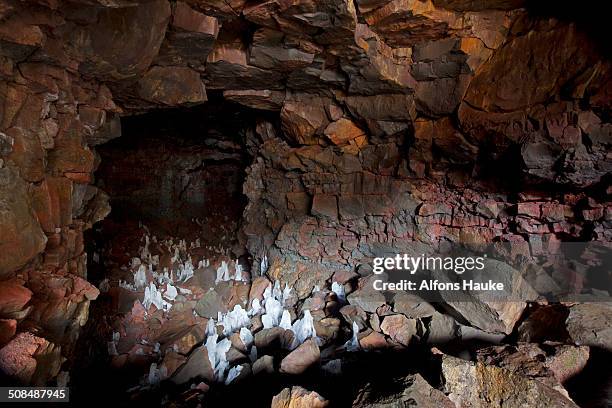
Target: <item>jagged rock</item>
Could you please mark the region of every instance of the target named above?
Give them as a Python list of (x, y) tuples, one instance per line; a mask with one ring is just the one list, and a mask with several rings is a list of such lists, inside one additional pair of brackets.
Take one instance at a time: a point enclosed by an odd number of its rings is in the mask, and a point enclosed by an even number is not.
[(204, 379), (211, 382), (214, 378), (214, 373), (209, 359), (207, 350), (205, 346), (201, 346), (197, 348), (190, 354), (186, 363), (178, 368), (174, 374), (170, 379), (174, 384), (184, 384), (191, 380), (200, 379)]
[(230, 90), (222, 92), (225, 99), (229, 100), (254, 109), (278, 111), (282, 108), (285, 97), (284, 93), (278, 91), (264, 90)]
[(217, 318), (218, 312), (224, 313), (227, 312), (223, 300), (216, 290), (208, 290), (203, 297), (199, 300), (194, 309), (199, 316), (207, 318)]
[(17, 321), (13, 319), (0, 319), (0, 347), (4, 346), (7, 343), (11, 340), (16, 333)]
[(383, 333), (389, 336), (393, 340), (404, 346), (408, 346), (418, 334), (417, 327), (417, 320), (413, 319), (408, 319), (406, 316), (398, 314), (398, 315), (385, 316), (380, 327)]
[(365, 311), (371, 313), (375, 313), (378, 308), (386, 303), (385, 295), (378, 291), (374, 290), (372, 286), (367, 283), (363, 283), (363, 286), (347, 296), (347, 299), (350, 304), (358, 306)]
[(0, 168), (0, 206), (4, 209), (0, 214), (0, 227), (3, 232), (0, 241), (0, 252), (4, 255), (0, 256), (0, 276), (7, 277), (18, 268), (24, 265), (44, 249), (47, 239), (30, 207), (26, 184), (15, 172), (8, 167)]
[(441, 391), (432, 387), (419, 373), (401, 378), (386, 380), (384, 384), (379, 382), (366, 384), (359, 392), (353, 402), (353, 408), (381, 408), (401, 406), (407, 405), (417, 407), (429, 407), (452, 408), (456, 405)]
[(177, 2), (173, 9), (172, 19), (164, 41), (156, 58), (157, 63), (163, 65), (180, 65), (184, 63), (190, 63), (197, 66), (205, 64), (208, 55), (212, 49), (219, 32), (219, 23), (217, 18), (203, 14), (193, 9), (184, 2)]
[(304, 372), (319, 361), (320, 357), (320, 353), (319, 348), (314, 339), (308, 339), (285, 357), (281, 362), (280, 367), (280, 372), (286, 374), (298, 375)]
[(252, 369), (254, 375), (265, 374), (271, 374), (275, 373), (274, 360), (272, 356), (266, 355), (256, 360), (253, 364)]
[(49, 342), (43, 338), (25, 332), (19, 334), (0, 350), (0, 368), (5, 375), (24, 384), (31, 384), (41, 386), (59, 373), (63, 359), (60, 354), (61, 348)]
[(101, 78), (114, 80), (133, 77), (138, 74), (142, 74), (149, 66), (158, 52), (162, 42), (170, 16), (170, 5), (164, 0), (155, 0), (132, 7), (116, 8), (105, 8), (98, 11), (95, 23), (81, 26), (70, 32), (65, 40), (67, 44), (71, 44), (78, 59), (83, 57), (83, 62), (79, 66), (79, 70), (83, 73)]
[(141, 98), (151, 102), (172, 106), (205, 102), (207, 99), (205, 90), (199, 74), (195, 71), (188, 68), (174, 67), (153, 67), (143, 75), (138, 84), (138, 93)]
[(294, 386), (289, 388), (285, 388), (278, 394), (273, 397), (271, 404), (271, 408), (323, 408), (329, 405), (328, 401), (316, 392), (307, 390), (299, 386)]
[(609, 304), (603, 303), (586, 303), (576, 305), (571, 307), (566, 322), (566, 326), (570, 337), (576, 344), (602, 348), (608, 350), (612, 350), (612, 327), (609, 322), (612, 321), (612, 308)]
[(480, 362), (475, 363), (448, 356), (442, 356), (442, 370), (445, 383), (445, 391), (449, 394), (449, 398), (457, 405), (465, 405), (475, 407), (538, 407), (545, 406), (568, 407), (578, 407), (575, 403), (560, 392), (538, 380), (529, 378), (504, 368), (486, 365)]
[(18, 279), (12, 279), (5, 281), (0, 281), (0, 316), (4, 318), (23, 318), (23, 312), (28, 313), (24, 310), (32, 296), (32, 291), (23, 286), (23, 282)]

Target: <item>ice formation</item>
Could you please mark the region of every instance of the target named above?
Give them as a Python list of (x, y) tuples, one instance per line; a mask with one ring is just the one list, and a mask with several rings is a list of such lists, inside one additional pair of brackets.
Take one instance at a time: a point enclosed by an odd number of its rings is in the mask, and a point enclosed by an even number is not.
[(332, 291), (336, 294), (338, 299), (341, 303), (345, 303), (346, 302), (346, 298), (344, 286), (340, 284), (337, 282), (333, 282), (331, 288)]
[(267, 255), (264, 255), (260, 263), (260, 275), (262, 276), (267, 272), (269, 267)]
[(241, 340), (244, 345), (244, 346), (248, 348), (253, 342), (254, 338), (252, 333), (248, 328), (244, 327), (243, 326), (240, 330), (239, 335)]
[(167, 286), (164, 296), (165, 298), (173, 302), (178, 294), (176, 287), (175, 287), (169, 283), (168, 282)]
[(141, 289), (146, 287), (147, 283), (146, 273), (147, 269), (145, 265), (144, 264), (140, 264), (137, 271), (135, 272), (134, 277), (134, 284), (137, 289)]
[(265, 307), (266, 313), (262, 317), (263, 328), (270, 328), (278, 326), (283, 312), (283, 308), (278, 300), (272, 297), (265, 300)]
[(360, 350), (360, 346), (358, 338), (359, 329), (358, 325), (356, 321), (353, 321), (352, 326), (352, 338), (346, 342), (344, 346), (346, 350), (351, 352)]
[(217, 343), (217, 335), (214, 335), (207, 338), (205, 346), (207, 350), (210, 363), (213, 368), (216, 381), (223, 381), (225, 374), (225, 372), (229, 364), (226, 358), (227, 353), (231, 347), (230, 339), (226, 338)]
[(163, 300), (161, 291), (159, 291), (155, 284), (152, 281), (149, 286), (145, 288), (145, 291), (143, 303), (145, 310), (149, 309), (151, 305), (156, 305), (157, 309), (166, 311), (170, 309), (171, 304)]
[(230, 280), (230, 276), (228, 264), (224, 261), (222, 261), (221, 265), (217, 270), (215, 283), (217, 283), (223, 281), (228, 281)]
[(258, 298), (254, 298), (251, 304), (251, 308), (249, 311), (249, 315), (252, 316), (256, 315), (261, 313), (263, 309), (262, 309), (260, 300)]
[(224, 334), (228, 335), (244, 327), (250, 326), (251, 323), (247, 311), (243, 309), (240, 305), (235, 305), (232, 311), (220, 316), (218, 320), (218, 324), (223, 325), (224, 329)]
[(316, 338), (316, 332), (314, 326), (314, 321), (311, 314), (309, 310), (304, 310), (302, 319), (296, 320), (291, 328), (295, 335), (293, 345), (292, 343), (292, 348), (294, 348), (301, 344), (306, 340), (310, 338)]
[(215, 320), (211, 318), (212, 319), (209, 319), (207, 323), (206, 334), (208, 336), (212, 336), (217, 334), (216, 326), (215, 324)]
[(292, 329), (291, 328), (291, 318), (290, 314), (288, 310), (284, 310), (282, 316), (279, 326), (280, 327), (286, 330)]
[(228, 385), (239, 376), (243, 368), (242, 364), (231, 368), (228, 373), (227, 377), (225, 381), (225, 385)]

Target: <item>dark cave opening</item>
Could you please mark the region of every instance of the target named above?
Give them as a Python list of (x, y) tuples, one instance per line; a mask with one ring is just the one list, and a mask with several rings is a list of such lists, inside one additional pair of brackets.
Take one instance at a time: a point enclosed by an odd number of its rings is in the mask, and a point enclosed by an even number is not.
[(98, 147), (99, 163), (95, 176), (97, 186), (108, 194), (111, 207), (110, 214), (86, 233), (86, 249), (88, 253), (88, 279), (101, 287), (110, 282), (110, 291), (103, 291), (90, 310), (90, 318), (79, 341), (75, 355), (73, 401), (85, 400), (99, 381), (110, 383), (112, 391), (103, 397), (107, 401), (121, 404), (127, 389), (137, 383), (150, 362), (137, 359), (127, 362), (120, 371), (108, 350), (108, 340), (112, 339), (120, 318), (130, 311), (136, 299), (142, 300), (142, 292), (126, 295), (127, 291), (117, 287), (120, 281), (132, 281), (133, 277), (125, 267), (138, 252), (144, 235), (158, 238), (198, 243), (199, 249), (191, 251), (206, 259), (239, 259), (247, 271), (250, 260), (239, 235), (243, 210), (247, 201), (241, 191), (246, 169), (252, 159), (247, 150), (245, 134), (265, 112), (253, 111), (215, 97), (213, 93), (209, 102), (198, 106), (151, 111), (121, 118), (122, 136)]

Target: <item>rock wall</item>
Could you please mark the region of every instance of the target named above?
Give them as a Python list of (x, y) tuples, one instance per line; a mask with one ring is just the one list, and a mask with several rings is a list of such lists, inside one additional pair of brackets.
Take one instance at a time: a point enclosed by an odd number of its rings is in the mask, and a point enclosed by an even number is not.
[(231, 1), (27, 1), (1, 0), (0, 5), (0, 304), (1, 346), (21, 359), (6, 372), (27, 383), (43, 384), (57, 375), (87, 317), (88, 305), (99, 293), (87, 280), (82, 232), (110, 212), (106, 194), (91, 184), (100, 160), (94, 147), (120, 135), (119, 116), (160, 108), (188, 106), (205, 102), (209, 91), (221, 93), (228, 100), (262, 112), (262, 118), (245, 140), (253, 159), (244, 188), (249, 202), (244, 214), (244, 241), (256, 262), (266, 253), (272, 261), (271, 275), (294, 285), (301, 296), (339, 271), (352, 272), (368, 255), (405, 248), (410, 242), (519, 240), (548, 245), (558, 240), (611, 240), (612, 211), (610, 183), (612, 126), (609, 122), (612, 87), (610, 61), (593, 39), (570, 21), (530, 15), (523, 1), (411, 0)]

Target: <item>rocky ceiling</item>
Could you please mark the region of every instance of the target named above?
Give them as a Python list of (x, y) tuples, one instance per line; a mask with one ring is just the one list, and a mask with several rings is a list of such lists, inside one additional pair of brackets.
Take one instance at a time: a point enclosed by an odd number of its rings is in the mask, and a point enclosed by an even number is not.
[[(109, 215), (108, 195), (94, 184), (94, 172), (101, 163), (96, 147), (120, 136), (122, 117), (159, 109), (215, 105), (221, 98), (254, 113), (253, 124), (245, 125), (242, 140), (249, 157), (243, 191), (247, 198), (239, 239), (253, 259), (253, 275), (258, 274), (264, 255), (271, 262), (267, 277), (291, 285), (300, 303), (309, 299), (313, 286), (328, 287), (331, 281), (345, 283), (349, 302), (369, 317), (383, 304), (400, 314), (400, 300), (381, 299), (367, 290), (367, 273), (358, 266), (391, 247), (400, 252), (414, 243), (520, 241), (547, 248), (568, 240), (609, 242), (612, 238), (612, 188), (611, 61), (601, 13), (583, 14), (564, 2), (545, 5), (515, 0), (282, 0), (260, 1), (232, 0), (141, 0), (0, 0), (0, 348), (3, 372), (28, 384), (46, 384), (64, 373), (91, 304), (100, 293), (88, 280), (82, 232)], [(527, 304), (489, 309), (485, 316), (454, 310), (461, 323), (488, 333), (515, 335)], [(577, 316), (588, 314), (610, 316), (610, 310), (601, 305), (567, 307), (569, 340), (611, 349), (611, 335), (597, 335), (609, 325), (610, 319), (592, 320), (586, 331)], [(386, 326), (368, 323), (363, 328), (368, 345), (407, 342), (396, 333), (406, 322), (385, 318)], [(459, 362), (447, 360), (447, 383), (459, 372)], [(311, 398), (295, 388), (285, 398)], [(433, 333), (431, 314), (422, 324)]]

